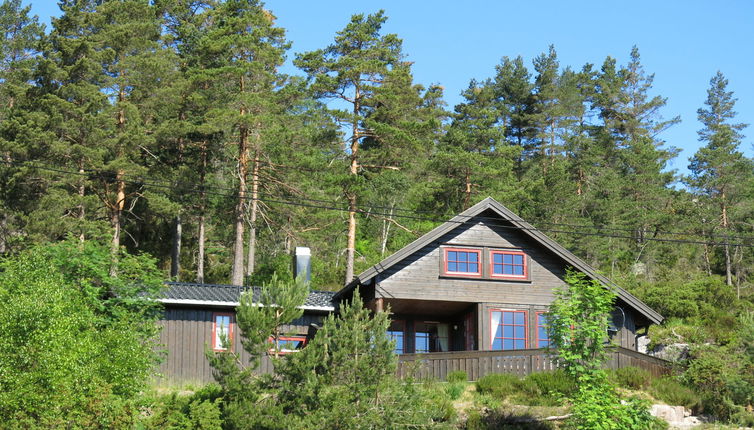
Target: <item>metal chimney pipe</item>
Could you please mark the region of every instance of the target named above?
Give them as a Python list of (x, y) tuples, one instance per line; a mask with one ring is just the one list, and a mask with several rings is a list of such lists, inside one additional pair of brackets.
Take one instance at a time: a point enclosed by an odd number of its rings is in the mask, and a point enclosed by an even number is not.
[(293, 265), (293, 270), (294, 278), (297, 278), (301, 273), (308, 284), (311, 280), (311, 252), (310, 248), (306, 247), (296, 247), (294, 252)]

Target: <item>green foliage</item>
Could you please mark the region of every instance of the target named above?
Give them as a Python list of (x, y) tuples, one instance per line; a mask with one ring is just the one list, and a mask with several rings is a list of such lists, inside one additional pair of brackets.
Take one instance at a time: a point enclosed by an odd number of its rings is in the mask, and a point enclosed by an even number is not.
[(160, 429), (173, 430), (222, 430), (221, 401), (221, 390), (219, 386), (211, 384), (190, 395), (182, 396), (175, 393), (142, 400), (142, 415), (137, 424), (137, 430), (156, 430)]
[(647, 371), (637, 367), (629, 366), (609, 371), (610, 380), (617, 386), (634, 390), (642, 390), (648, 387), (652, 379), (652, 375)]
[(534, 406), (555, 406), (562, 405), (564, 398), (569, 397), (576, 392), (576, 385), (573, 379), (561, 370), (556, 371), (531, 373), (523, 379), (511, 374), (490, 374), (480, 378), (476, 383), (477, 392), (482, 395), (488, 395), (501, 400), (508, 399), (519, 404)]
[(647, 402), (634, 397), (622, 401), (602, 368), (605, 358), (605, 341), (608, 315), (615, 299), (615, 294), (596, 281), (589, 280), (581, 273), (570, 271), (566, 274), (566, 288), (557, 292), (549, 313), (549, 330), (564, 371), (576, 381), (579, 389), (571, 396), (572, 408), (572, 416), (568, 423), (580, 429), (644, 429), (651, 426), (654, 421), (650, 415)]
[(466, 388), (466, 382), (448, 382), (445, 387), (445, 390), (448, 396), (452, 400), (456, 400), (460, 398), (464, 392)]
[[(257, 397), (256, 378), (252, 375), (261, 357), (272, 346), (277, 358), (278, 344), (281, 334), (281, 326), (290, 322), (303, 314), (302, 306), (309, 292), (308, 283), (301, 276), (295, 281), (280, 280), (277, 275), (273, 274), (270, 281), (259, 288), (257, 298), (252, 288), (242, 294), (236, 312), (237, 323), (242, 337), (242, 345), (250, 357), (247, 365), (243, 365), (239, 353), (228, 348), (223, 352), (205, 351), (213, 370), (213, 375), (224, 391), (224, 397), (231, 410), (237, 404), (247, 404)], [(271, 337), (273, 344), (268, 343)]]
[(701, 399), (698, 394), (688, 387), (682, 384), (672, 377), (652, 378), (648, 392), (657, 399), (662, 401), (669, 405), (683, 406), (695, 412), (700, 412), (702, 405)]
[(603, 430), (612, 429), (619, 430), (630, 429), (641, 430), (666, 427), (656, 427), (660, 425), (649, 413), (649, 402), (645, 400), (634, 397), (621, 401), (614, 389), (608, 382), (603, 374), (596, 374), (593, 380), (581, 381), (578, 391), (573, 398), (572, 416), (568, 421), (569, 428), (580, 429), (596, 429)]
[(468, 381), (468, 375), (465, 371), (459, 370), (457, 371), (453, 371), (448, 373), (446, 378), (447, 382), (451, 383), (454, 382), (464, 382)]
[(406, 426), (422, 426), (433, 427), (453, 418), (454, 411), (444, 390), (427, 389), (410, 381), (398, 381), (394, 375), (396, 362), (392, 342), (386, 334), (389, 321), (387, 312), (374, 315), (364, 308), (358, 294), (353, 302), (342, 305), (339, 316), (329, 315), (314, 339), (302, 350), (276, 362), (277, 375), (273, 378), (249, 379), (245, 390), (255, 394), (240, 395), (224, 390), (224, 414), (226, 427), (237, 429), (257, 428), (284, 429), (290, 428), (311, 429), (321, 428), (323, 422), (334, 428), (354, 429), (363, 428), (402, 428)]
[(561, 406), (564, 400), (573, 396), (578, 389), (573, 379), (562, 370), (542, 372), (531, 373), (517, 383), (518, 392), (514, 398), (524, 404), (535, 406)]
[(482, 377), (476, 381), (476, 389), (479, 394), (488, 394), (498, 398), (503, 399), (515, 393), (519, 379), (516, 375), (502, 373), (504, 374), (489, 374)]
[(157, 329), (155, 322), (157, 310), (154, 294), (161, 286), (153, 261), (143, 256), (120, 255), (124, 270), (119, 278), (109, 277), (109, 250), (90, 242), (84, 244), (68, 241), (56, 245), (36, 246), (0, 264), (0, 328), (4, 334), (0, 342), (0, 417), (6, 423), (18, 423), (19, 427), (55, 427), (67, 422), (78, 422), (83, 427), (129, 427), (134, 417), (133, 397), (143, 388), (157, 361), (156, 355), (152, 348)]
[(550, 335), (565, 372), (576, 379), (594, 374), (600, 369), (605, 357), (605, 342), (608, 317), (613, 305), (615, 294), (596, 281), (590, 280), (582, 273), (570, 271), (565, 276), (567, 287), (557, 291), (555, 300), (550, 306), (548, 322)]

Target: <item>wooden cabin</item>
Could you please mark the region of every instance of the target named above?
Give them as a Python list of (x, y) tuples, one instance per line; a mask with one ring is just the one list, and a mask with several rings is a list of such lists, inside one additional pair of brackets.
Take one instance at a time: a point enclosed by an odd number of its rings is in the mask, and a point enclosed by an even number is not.
[(460, 351), (496, 351), (534, 349), (548, 346), (545, 312), (555, 296), (553, 291), (563, 286), (566, 269), (570, 267), (582, 272), (615, 292), (617, 299), (608, 332), (618, 346), (634, 351), (642, 329), (662, 321), (662, 316), (632, 295), (601, 275), (593, 268), (493, 199), (487, 198), (360, 274), (333, 297), (337, 301), (346, 300), (358, 293), (373, 311), (389, 310), (393, 316), (389, 334), (396, 340), (396, 353), (403, 354)]
[[(162, 327), (160, 342), (166, 353), (159, 369), (159, 380), (169, 384), (204, 383), (213, 381), (212, 370), (205, 355), (205, 350), (223, 351), (227, 347), (239, 354), (242, 361), (248, 364), (249, 356), (242, 346), (240, 334), (235, 321), (235, 309), (239, 304), (240, 294), (250, 290), (255, 301), (259, 294), (259, 288), (229, 285), (186, 283), (174, 283), (169, 283), (161, 301), (164, 306), (163, 316), (159, 322)], [(304, 312), (301, 317), (282, 327), (281, 331), (288, 336), (281, 338), (282, 353), (291, 353), (305, 346), (310, 333), (312, 324), (320, 324), (327, 315), (335, 311), (333, 300), (334, 292), (320, 291), (311, 291), (302, 308)], [(270, 372), (272, 368), (269, 358), (265, 355), (260, 362), (260, 372)], [(230, 345), (223, 345), (223, 336), (230, 340)]]
[[(660, 324), (662, 316), (523, 220), (492, 198), (487, 198), (360, 274), (352, 282), (336, 293), (313, 291), (304, 303), (304, 316), (283, 329), (294, 334), (289, 340), (291, 351), (304, 346), (312, 323), (320, 323), (327, 314), (336, 311), (337, 304), (358, 294), (374, 312), (390, 310), (392, 322), (388, 333), (396, 342), (396, 351), (402, 363), (422, 361), (425, 365), (421, 375), (442, 379), (450, 370), (466, 370), (472, 379), (494, 372), (526, 373), (553, 368), (555, 363), (543, 348), (548, 346), (545, 312), (555, 297), (554, 290), (563, 286), (567, 268), (578, 270), (615, 292), (617, 297), (608, 334), (619, 346), (611, 360), (610, 367), (641, 366), (656, 374), (664, 372), (662, 361), (636, 352), (637, 338), (651, 324)], [(231, 345), (246, 360), (234, 322), (234, 310), (244, 286), (171, 283), (162, 301), (166, 307), (161, 341), (167, 348), (167, 358), (160, 369), (165, 379), (175, 382), (211, 381), (211, 370), (204, 355), (205, 347), (220, 349), (220, 333), (229, 333)], [(260, 371), (271, 371), (269, 360), (264, 357)], [(409, 366), (400, 365), (400, 375)]]

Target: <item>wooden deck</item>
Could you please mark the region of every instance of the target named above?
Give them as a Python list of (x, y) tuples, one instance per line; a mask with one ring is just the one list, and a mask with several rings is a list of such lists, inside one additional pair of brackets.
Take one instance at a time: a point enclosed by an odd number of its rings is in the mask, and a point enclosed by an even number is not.
[[(398, 356), (398, 364), (397, 375), (402, 378), (412, 376), (419, 379), (430, 378), (445, 380), (449, 372), (461, 370), (467, 373), (469, 380), (474, 381), (483, 376), (494, 373), (510, 373), (522, 376), (535, 372), (554, 370), (558, 367), (556, 357), (546, 349), (529, 349), (525, 350), (501, 351), (465, 351), (438, 353), (412, 354), (402, 354)], [(613, 347), (608, 354), (608, 358), (605, 364), (605, 368), (614, 369), (632, 366), (641, 368), (646, 370), (656, 377), (671, 373), (671, 363), (664, 360), (621, 347)]]

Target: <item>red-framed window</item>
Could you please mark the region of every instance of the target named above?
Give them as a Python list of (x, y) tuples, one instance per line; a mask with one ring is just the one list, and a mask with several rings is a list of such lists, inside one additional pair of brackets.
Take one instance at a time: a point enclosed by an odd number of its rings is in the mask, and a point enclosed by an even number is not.
[(234, 314), (230, 313), (223, 313), (217, 312), (213, 314), (212, 343), (212, 349), (215, 351), (221, 351), (232, 350), (233, 344), (234, 320)]
[(449, 275), (457, 276), (478, 277), (482, 277), (482, 253), (480, 249), (460, 248), (443, 248), (444, 256), (444, 274)]
[(394, 352), (397, 354), (401, 354), (405, 353), (405, 322), (401, 320), (394, 320), (389, 327), (387, 333), (388, 337), (394, 341), (395, 341), (395, 345)]
[(546, 312), (536, 312), (536, 348), (545, 348), (550, 346), (549, 329), (547, 325), (548, 323), (548, 318)]
[(524, 310), (509, 310), (493, 309), (490, 311), (491, 331), (490, 345), (492, 350), (505, 350), (526, 349), (528, 341), (527, 328), (527, 312)]
[[(290, 336), (280, 336), (278, 340), (277, 347), (277, 352), (283, 355), (291, 353), (296, 352), (301, 349), (306, 345), (307, 341), (307, 337), (304, 335), (292, 335)], [(274, 353), (275, 351), (274, 339), (271, 337), (269, 340), (273, 347), (270, 349), (270, 353)]]
[(490, 253), (490, 276), (493, 277), (526, 279), (528, 276), (527, 257), (525, 253), (520, 251), (514, 251), (492, 250)]

